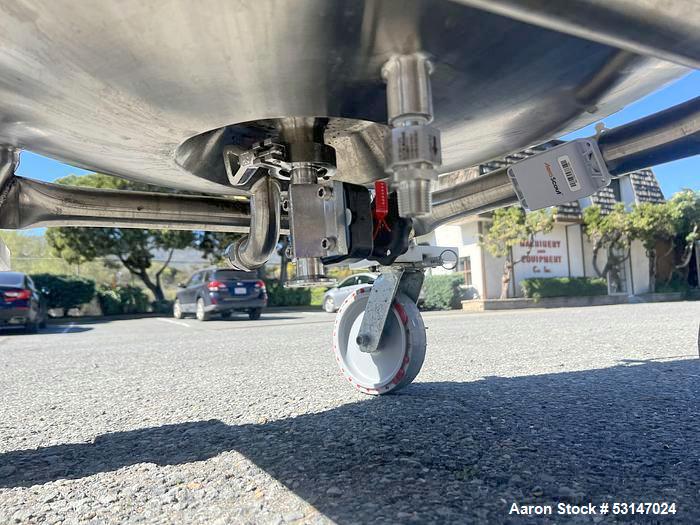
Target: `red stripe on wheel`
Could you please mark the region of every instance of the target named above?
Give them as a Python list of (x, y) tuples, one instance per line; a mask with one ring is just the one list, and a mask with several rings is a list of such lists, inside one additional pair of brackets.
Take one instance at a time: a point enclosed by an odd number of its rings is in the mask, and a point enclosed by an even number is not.
[(403, 307), (397, 302), (394, 302), (394, 307), (399, 315), (400, 318), (403, 325), (406, 325), (408, 322), (408, 317)]

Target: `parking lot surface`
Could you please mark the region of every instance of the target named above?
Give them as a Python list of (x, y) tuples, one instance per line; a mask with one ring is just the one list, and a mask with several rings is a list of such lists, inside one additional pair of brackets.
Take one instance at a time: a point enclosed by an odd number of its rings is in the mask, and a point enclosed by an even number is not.
[[(534, 520), (508, 513), (512, 505), (603, 502), (675, 502), (678, 510), (671, 522), (700, 523), (700, 363), (697, 344), (700, 303), (666, 303), (474, 314), (427, 312), (428, 356), (416, 383), (397, 395), (373, 398), (352, 391), (336, 369), (330, 346), (333, 316), (322, 312), (267, 312), (259, 322), (243, 318), (205, 323), (161, 318), (57, 324), (35, 336), (0, 332), (0, 523), (344, 523), (530, 523)], [(536, 521), (558, 523), (654, 522), (658, 518), (635, 516), (554, 517)]]

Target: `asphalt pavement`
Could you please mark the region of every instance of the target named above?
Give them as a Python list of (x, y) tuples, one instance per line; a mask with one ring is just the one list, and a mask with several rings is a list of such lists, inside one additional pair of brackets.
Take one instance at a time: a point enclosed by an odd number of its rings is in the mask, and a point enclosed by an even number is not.
[[(204, 323), (163, 318), (55, 324), (35, 336), (0, 331), (0, 523), (341, 523), (593, 523), (700, 522), (700, 366), (698, 355), (699, 302), (687, 302), (484, 313), (427, 313), (428, 356), (416, 383), (397, 395), (374, 398), (354, 392), (336, 369), (330, 346), (333, 316), (322, 312), (267, 312), (259, 322), (244, 318)], [(556, 505), (561, 502), (572, 504), (627, 502), (675, 502), (676, 516), (617, 515), (524, 517), (511, 513), (512, 505)]]

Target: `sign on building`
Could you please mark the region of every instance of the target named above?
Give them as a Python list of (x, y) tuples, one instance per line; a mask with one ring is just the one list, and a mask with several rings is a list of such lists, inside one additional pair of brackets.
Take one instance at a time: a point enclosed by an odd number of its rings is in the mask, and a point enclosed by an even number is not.
[(516, 267), (516, 281), (524, 279), (533, 278), (564, 277), (569, 275), (566, 238), (563, 228), (557, 228), (549, 234), (543, 234), (537, 235), (532, 243), (528, 241), (522, 242), (513, 248), (513, 259), (520, 262)]

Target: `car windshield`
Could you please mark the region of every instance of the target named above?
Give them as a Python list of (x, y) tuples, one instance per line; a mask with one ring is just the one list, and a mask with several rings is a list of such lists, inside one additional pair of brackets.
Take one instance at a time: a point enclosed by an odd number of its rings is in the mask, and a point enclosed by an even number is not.
[(21, 287), (23, 284), (23, 274), (12, 272), (0, 272), (0, 286), (6, 286)]
[(237, 280), (256, 280), (258, 275), (254, 272), (248, 272), (232, 270), (217, 270), (214, 275), (216, 280), (224, 281)]

